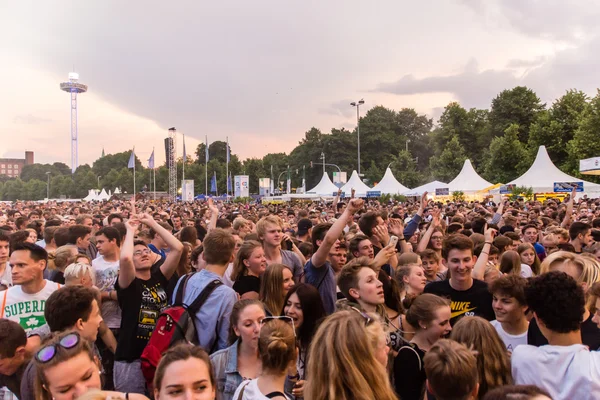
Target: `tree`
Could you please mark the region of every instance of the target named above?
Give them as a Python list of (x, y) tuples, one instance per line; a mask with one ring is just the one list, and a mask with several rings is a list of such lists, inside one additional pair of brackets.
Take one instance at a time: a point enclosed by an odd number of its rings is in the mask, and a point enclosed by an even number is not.
[(489, 116), (492, 132), (495, 137), (501, 136), (511, 125), (516, 124), (518, 127), (518, 139), (523, 143), (527, 143), (531, 124), (534, 123), (538, 115), (545, 107), (535, 93), (526, 87), (519, 86), (512, 89), (502, 91), (492, 102)]
[(252, 194), (259, 194), (259, 179), (261, 178), (270, 177), (270, 171), (267, 171), (264, 167), (262, 159), (252, 158), (246, 159), (243, 163), (242, 170), (244, 174), (249, 176), (249, 192)]
[(394, 157), (390, 168), (398, 181), (402, 184), (410, 188), (414, 188), (424, 183), (424, 176), (417, 171), (417, 165), (414, 159), (410, 153), (404, 150), (402, 150)]
[(376, 164), (374, 160), (371, 160), (371, 163), (369, 168), (367, 169), (365, 173), (365, 177), (368, 181), (370, 185), (373, 185), (381, 180), (383, 176), (383, 172), (382, 171)]
[(522, 174), (527, 168), (527, 163), (522, 161), (527, 159), (527, 152), (524, 146), (518, 139), (519, 131), (519, 126), (512, 123), (506, 131), (504, 137), (495, 137), (492, 141), (485, 166), (485, 175), (488, 180), (496, 182), (508, 183)]
[(567, 148), (569, 156), (569, 161), (570, 172), (579, 176), (579, 160), (599, 156), (600, 154), (600, 89), (594, 98), (590, 102), (582, 114), (580, 123), (574, 135), (572, 140), (568, 143)]
[[(107, 175), (112, 168), (119, 170), (124, 167), (127, 168), (131, 154), (131, 150), (126, 151), (114, 154), (109, 154), (96, 160), (93, 164), (92, 169), (95, 174), (103, 177)], [(135, 164), (136, 170), (140, 170), (144, 169), (140, 161), (136, 154), (135, 159)]]
[(455, 178), (461, 170), (465, 160), (467, 159), (463, 147), (460, 143), (456, 134), (446, 145), (440, 156), (431, 157), (430, 162), (430, 167), (432, 175), (434, 178), (443, 182), (448, 182)]

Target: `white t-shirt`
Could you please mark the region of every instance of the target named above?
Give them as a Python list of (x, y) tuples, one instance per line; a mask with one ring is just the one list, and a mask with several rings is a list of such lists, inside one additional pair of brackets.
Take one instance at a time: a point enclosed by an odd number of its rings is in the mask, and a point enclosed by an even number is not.
[[(264, 395), (259, 389), (257, 383), (257, 378), (249, 381), (244, 381), (239, 385), (234, 394), (232, 398), (238, 400), (236, 399), (247, 400), (269, 400), (269, 398)], [(244, 390), (242, 398), (240, 396), (240, 391)], [(286, 394), (285, 397), (289, 398)]]
[(502, 327), (501, 323), (496, 320), (490, 322), (496, 330), (506, 346), (507, 350), (512, 352), (517, 346), (527, 344), (527, 330), (521, 334), (517, 335), (513, 335), (506, 332)]
[(594, 400), (600, 398), (600, 352), (592, 351), (582, 344), (567, 346), (546, 345), (538, 347), (527, 345), (518, 346), (511, 355), (512, 374), (515, 385), (535, 385), (549, 392), (551, 398), (555, 400)]
[(8, 286), (8, 287), (12, 286), (12, 275), (11, 271), (12, 271), (11, 267), (8, 261), (7, 260), (4, 272), (0, 275), (0, 285)]
[(46, 301), (51, 294), (61, 286), (57, 283), (45, 280), (45, 287), (37, 293), (33, 294), (24, 293), (20, 285), (14, 286), (4, 291), (0, 291), (0, 302), (2, 305), (0, 311), (0, 318), (6, 318), (20, 324), (26, 332), (44, 325), (46, 322), (44, 315), (45, 305)]
[(529, 278), (533, 276), (533, 272), (530, 266), (522, 263), (521, 266), (521, 271), (520, 273), (521, 277), (525, 278)]
[[(92, 261), (92, 266), (95, 272), (96, 287), (103, 292), (113, 291), (119, 272), (119, 261), (107, 262), (101, 254), (97, 258)], [(102, 317), (107, 327), (115, 329), (120, 328), (121, 320), (121, 310), (117, 301), (107, 300), (103, 300), (101, 307), (101, 311)]]
[(232, 263), (230, 263), (223, 276), (223, 283), (227, 286), (231, 288), (233, 288), (234, 281), (231, 279), (231, 275), (233, 271), (233, 268), (234, 264)]

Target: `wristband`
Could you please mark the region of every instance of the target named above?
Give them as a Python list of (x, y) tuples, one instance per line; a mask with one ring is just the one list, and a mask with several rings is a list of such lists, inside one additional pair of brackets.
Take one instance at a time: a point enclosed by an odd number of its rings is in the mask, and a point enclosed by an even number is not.
[(404, 241), (405, 239), (405, 237), (402, 237), (397, 239), (400, 241)]
[(484, 244), (488, 244), (492, 245), (494, 243), (492, 242), (484, 242)]
[(296, 380), (300, 378), (300, 374), (298, 372), (297, 374), (292, 376), (293, 375), (288, 375), (288, 377), (287, 375), (288, 379), (292, 380), (296, 379)]

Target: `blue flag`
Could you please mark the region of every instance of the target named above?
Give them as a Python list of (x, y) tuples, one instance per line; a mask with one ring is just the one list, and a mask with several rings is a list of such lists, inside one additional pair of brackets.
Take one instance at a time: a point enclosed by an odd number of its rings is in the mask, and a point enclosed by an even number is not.
[(215, 172), (211, 180), (211, 187), (210, 191), (216, 193), (217, 191), (217, 185), (216, 176), (216, 172)]
[(205, 136), (205, 160), (207, 164), (209, 160), (209, 149), (207, 136)]
[(148, 160), (148, 168), (153, 169), (154, 167), (154, 149), (149, 159)]
[(227, 192), (230, 192), (232, 190), (231, 185), (231, 175), (229, 175), (227, 179)]
[(130, 158), (128, 164), (128, 168), (130, 169), (135, 167), (135, 155), (134, 150), (133, 150), (130, 156)]

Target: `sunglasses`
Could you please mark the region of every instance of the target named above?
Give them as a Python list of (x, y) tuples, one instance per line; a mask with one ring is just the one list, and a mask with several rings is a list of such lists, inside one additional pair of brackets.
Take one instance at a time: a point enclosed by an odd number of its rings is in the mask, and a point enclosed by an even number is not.
[[(351, 309), (357, 312), (364, 319), (365, 323), (364, 327), (367, 327), (375, 321), (373, 318), (372, 318), (366, 313), (362, 311), (355, 307), (351, 307)], [(391, 346), (391, 339), (389, 333), (386, 333), (386, 346)]]
[(42, 363), (46, 363), (52, 360), (55, 356), (57, 352), (59, 346), (65, 349), (69, 349), (73, 348), (78, 344), (80, 340), (80, 336), (76, 333), (71, 333), (62, 338), (58, 343), (46, 346), (40, 349), (36, 354), (36, 358), (38, 362)]
[(295, 329), (295, 325), (293, 320), (291, 317), (287, 316), (266, 316), (266, 317), (262, 319), (261, 323), (264, 325), (264, 324), (274, 320), (282, 320), (290, 323), (292, 327), (293, 331), (295, 337), (297, 337)]

